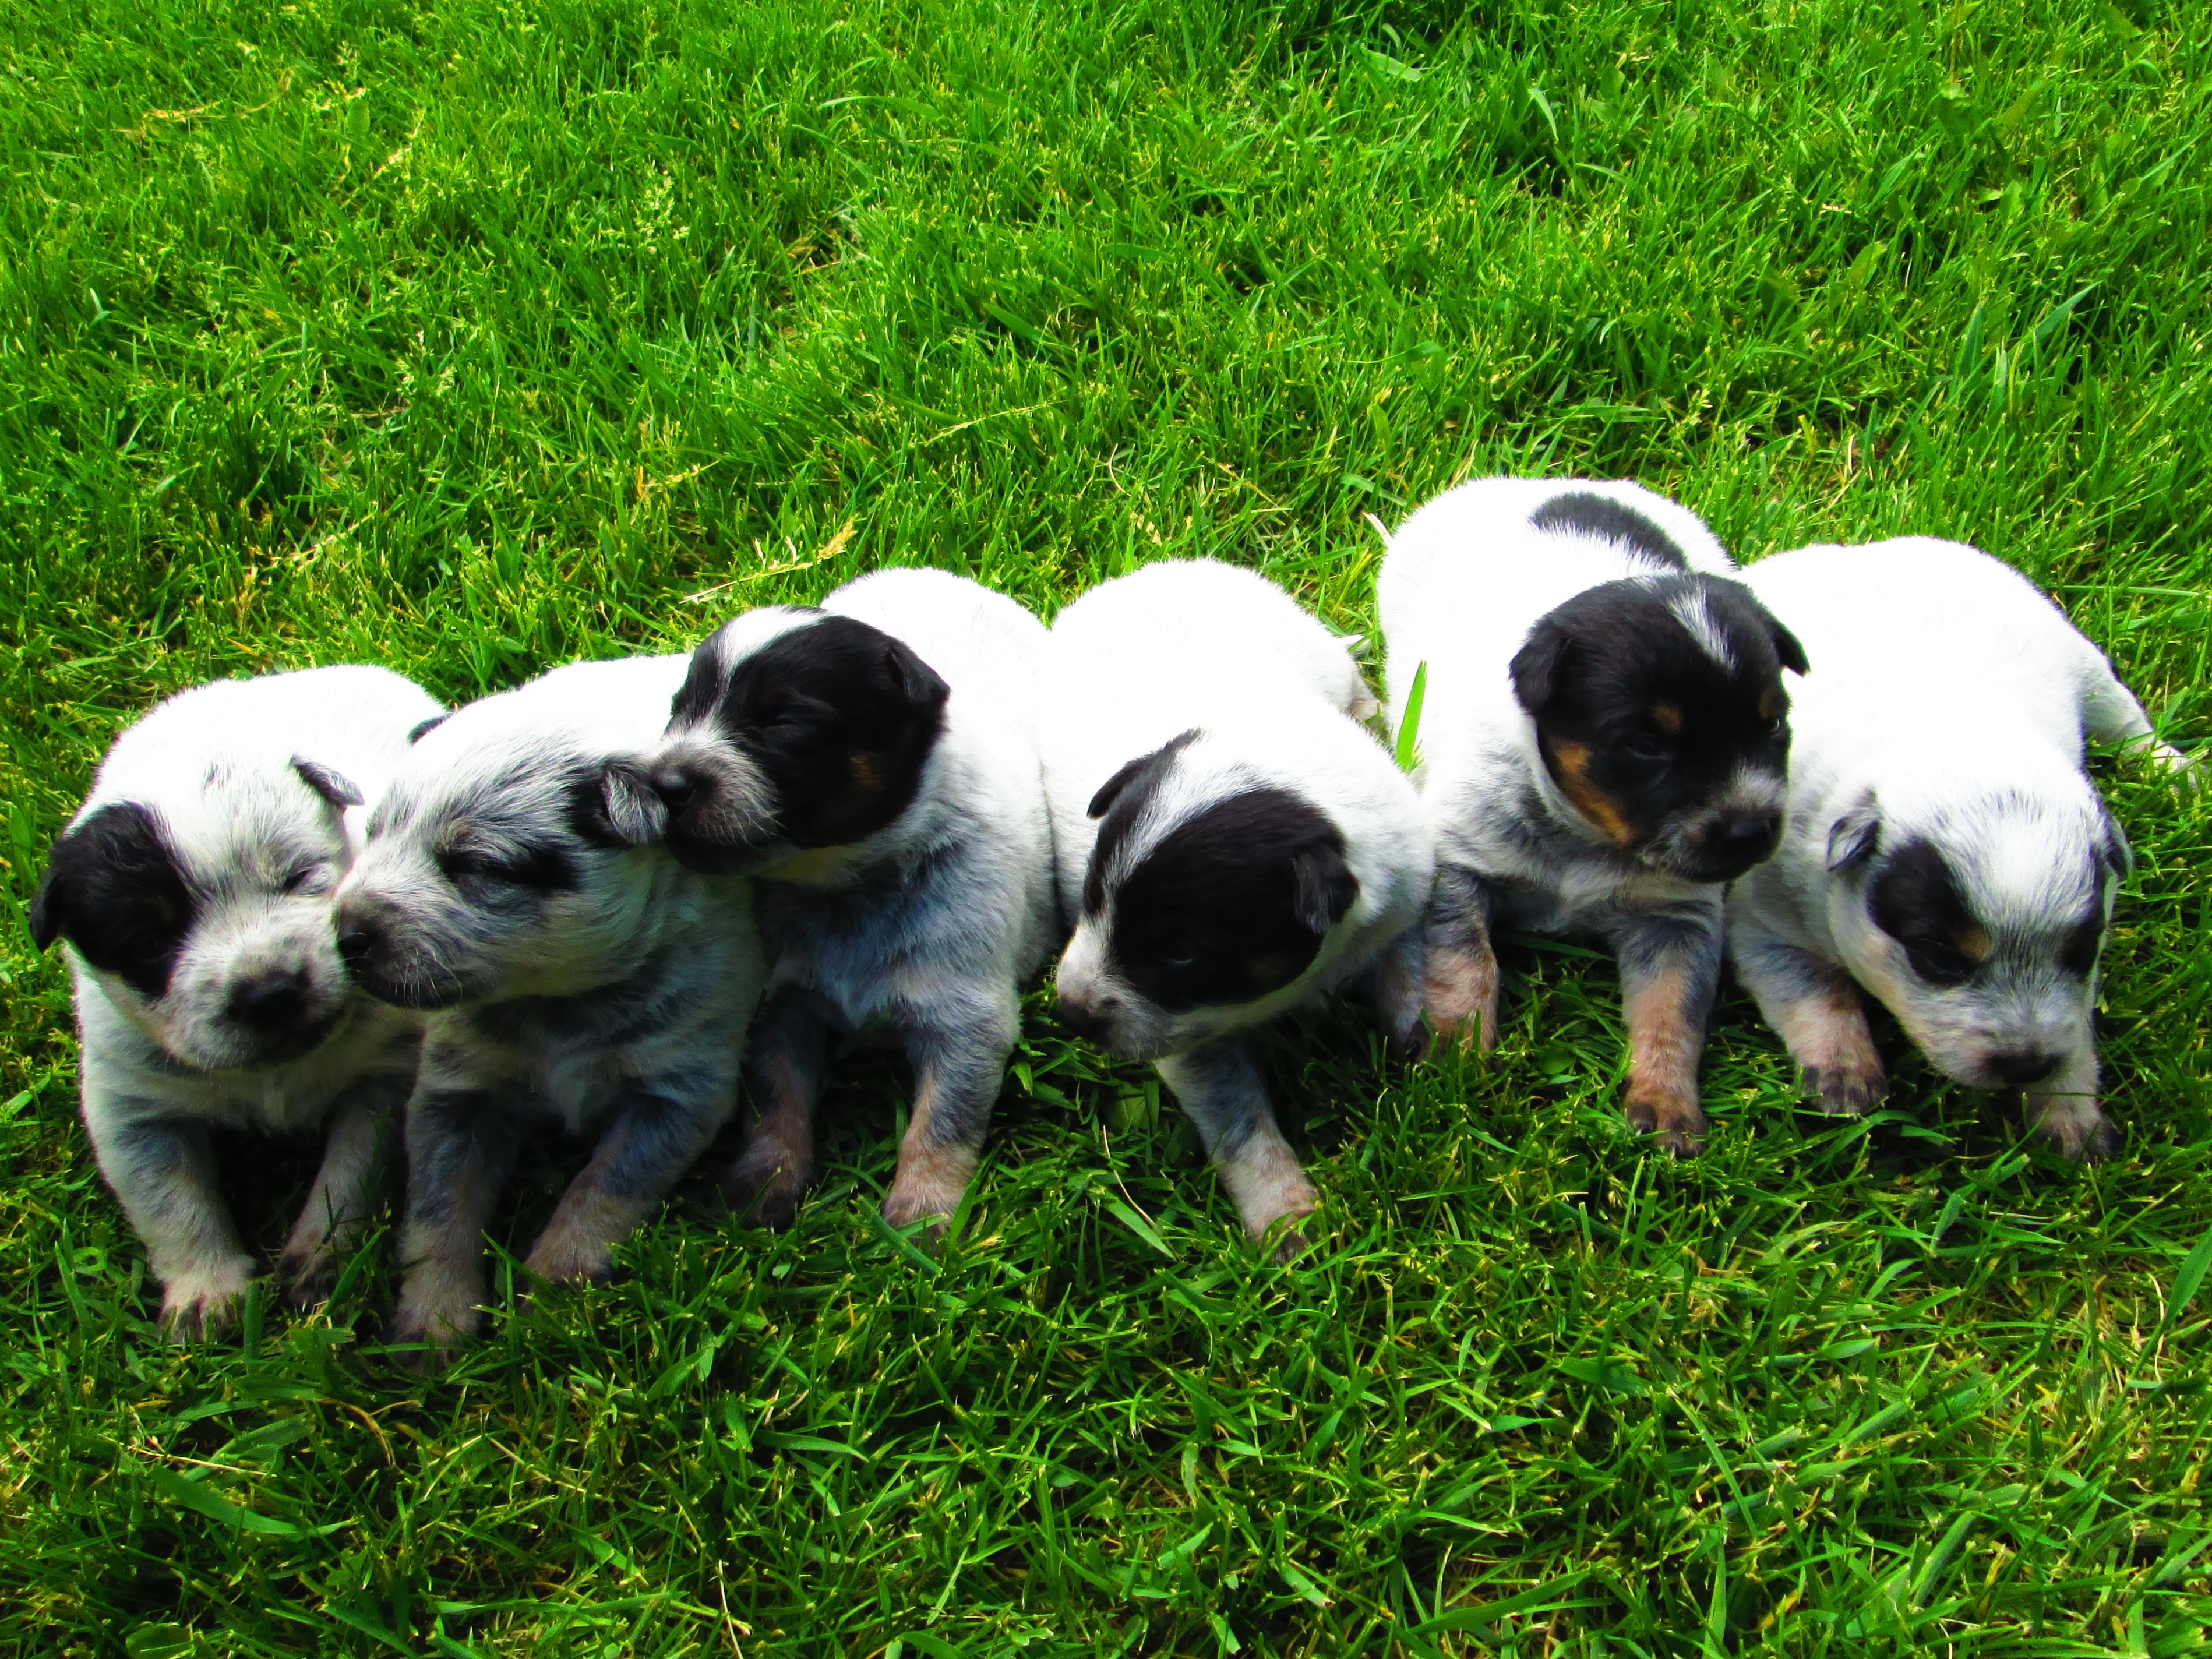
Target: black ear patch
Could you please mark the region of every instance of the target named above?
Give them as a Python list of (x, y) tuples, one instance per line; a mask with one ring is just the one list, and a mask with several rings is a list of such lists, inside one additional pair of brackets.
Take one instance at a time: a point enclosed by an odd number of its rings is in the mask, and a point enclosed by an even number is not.
[(1826, 843), (1825, 869), (1836, 874), (1862, 863), (1878, 848), (1881, 824), (1879, 808), (1871, 792), (1839, 817), (1832, 826)]
[(1574, 644), (1571, 633), (1562, 624), (1548, 617), (1538, 622), (1510, 662), (1510, 672), (1517, 702), (1531, 717), (1540, 715), (1555, 696), (1564, 675)]
[(1174, 757), (1199, 736), (1199, 728), (1192, 728), (1178, 735), (1158, 750), (1126, 762), (1097, 789), (1086, 807), (1087, 816), (1095, 820), (1103, 817), (1122, 794), (1134, 784), (1139, 798), (1149, 794), (1164, 775)]
[(857, 619), (826, 613), (774, 639), (722, 675), (715, 639), (701, 645), (672, 711), (675, 724), (711, 723), (757, 767), (773, 799), (777, 839), (800, 849), (842, 846), (866, 839), (895, 822), (911, 805), (943, 727), (950, 685), (902, 641)]
[(1323, 812), (1289, 789), (1270, 787), (1241, 792), (1213, 803), (1176, 826), (1121, 878), (1115, 893), (1107, 956), (1131, 987), (1169, 1012), (1254, 1002), (1291, 983), (1311, 964), (1328, 929), (1352, 906), (1359, 889), (1346, 864), (1342, 833)]
[(586, 844), (610, 851), (641, 847), (660, 839), (666, 830), (669, 809), (642, 765), (627, 759), (617, 759), (583, 772), (569, 785), (570, 827)]
[(1777, 623), (1772, 630), (1773, 645), (1781, 666), (1800, 675), (1809, 673), (1809, 663), (1802, 644), (1791, 632)]
[(1687, 562), (1679, 545), (1650, 518), (1633, 507), (1607, 496), (1587, 491), (1569, 491), (1547, 500), (1530, 516), (1531, 526), (1547, 532), (1570, 532), (1595, 537), (1625, 547), (1654, 563), (1677, 570), (1687, 570)]
[(304, 757), (295, 757), (292, 762), (293, 768), (305, 783), (333, 808), (339, 810), (363, 805), (363, 797), (357, 786), (332, 769)]
[(149, 999), (165, 993), (179, 951), (194, 919), (194, 902), (158, 818), (143, 804), (123, 803), (100, 808), (64, 835), (54, 846), (45, 877), (28, 908), (33, 939), (41, 951), (65, 937), (94, 967), (115, 975)]
[(450, 713), (441, 713), (420, 721), (410, 729), (407, 735), (408, 743), (411, 745), (450, 718)]

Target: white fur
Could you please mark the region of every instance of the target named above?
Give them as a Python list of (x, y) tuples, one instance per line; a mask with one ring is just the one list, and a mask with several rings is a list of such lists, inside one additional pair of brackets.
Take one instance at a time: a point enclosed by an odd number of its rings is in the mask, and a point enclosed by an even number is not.
[[(2053, 960), (1999, 959), (1972, 984), (1945, 989), (1923, 983), (1867, 911), (1868, 884), (1884, 850), (1923, 836), (1942, 850), (1976, 915), (1996, 933), (2055, 935), (2118, 886), (2100, 859), (2108, 817), (2083, 769), (2083, 738), (2147, 747), (2166, 765), (2186, 763), (2162, 743), (2106, 659), (2033, 585), (1995, 559), (1955, 542), (1911, 537), (1862, 546), (1816, 545), (1759, 562), (1742, 578), (1803, 643), (1814, 667), (1795, 698), (1788, 828), (1777, 856), (1734, 884), (1729, 902), (1732, 956), (1772, 1021), (1788, 1030), (1780, 1001), (1790, 951), (1842, 969), (1890, 1009), (1934, 1064), (1962, 1083), (1992, 1087), (1991, 1054), (2030, 1048), (2065, 1055), (2059, 1073), (2028, 1091), (2032, 1119), (2069, 1151), (2098, 1151), (2108, 1136), (2097, 1108), (2093, 1020), (2095, 987), (2059, 973)], [(1863, 864), (1832, 872), (1829, 844), (1840, 820), (1871, 812), (1880, 820), (1876, 852)]]
[[(112, 746), (75, 823), (112, 804), (137, 803), (153, 808), (202, 903), (163, 998), (151, 1000), (70, 951), (82, 1042), (81, 1085), (84, 1121), (97, 1159), (149, 1249), (153, 1271), (166, 1285), (165, 1316), (188, 1329), (219, 1319), (256, 1270), (222, 1205), (200, 1130), (217, 1124), (283, 1133), (320, 1128), (348, 1092), (380, 1079), (403, 1091), (420, 1041), (420, 1020), (349, 992), (334, 942), (331, 895), (358, 850), (366, 806), (337, 811), (303, 784), (293, 762), (307, 758), (340, 773), (374, 804), (406, 751), (408, 731), (441, 707), (413, 683), (379, 667), (340, 666), (210, 684), (171, 696), (126, 731)], [(304, 972), (317, 998), (343, 1007), (337, 1028), (311, 1053), (273, 1065), (256, 1065), (222, 1013), (234, 980), (284, 966)], [(290, 1266), (306, 1273), (332, 1223), (354, 1224), (356, 1215), (302, 1215)], [(303, 848), (320, 854), (321, 867), (293, 894), (280, 890), (287, 866)], [(344, 1209), (352, 1194), (319, 1188), (318, 1196)]]

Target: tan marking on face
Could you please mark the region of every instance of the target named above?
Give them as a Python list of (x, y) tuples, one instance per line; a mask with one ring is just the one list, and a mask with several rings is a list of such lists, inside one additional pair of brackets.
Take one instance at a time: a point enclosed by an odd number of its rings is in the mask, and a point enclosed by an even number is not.
[(1635, 846), (1638, 835), (1613, 800), (1589, 779), (1589, 750), (1585, 744), (1563, 741), (1550, 747), (1561, 790), (1577, 811), (1610, 840), (1625, 849)]
[(1784, 712), (1786, 707), (1783, 695), (1778, 687), (1769, 687), (1762, 693), (1757, 708), (1762, 718), (1771, 720), (1780, 717)]
[(1967, 958), (1978, 963), (1985, 963), (1992, 953), (1992, 944), (1986, 932), (1976, 924), (1966, 922), (1960, 925), (1952, 931), (1951, 940), (1956, 949)]
[(1650, 714), (1653, 722), (1662, 731), (1671, 735), (1679, 733), (1683, 730), (1684, 718), (1680, 707), (1668, 702), (1659, 702), (1651, 708)]
[(880, 766), (882, 757), (878, 754), (863, 751), (853, 755), (849, 763), (849, 775), (854, 784), (860, 788), (871, 790), (879, 787), (882, 782)]

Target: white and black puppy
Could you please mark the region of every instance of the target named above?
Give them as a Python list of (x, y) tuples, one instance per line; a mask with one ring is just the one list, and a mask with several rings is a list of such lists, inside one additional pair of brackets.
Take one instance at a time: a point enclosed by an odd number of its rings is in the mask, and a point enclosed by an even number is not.
[(1743, 579), (1797, 633), (1820, 667), (1796, 702), (1788, 827), (1780, 854), (1737, 882), (1729, 895), (1730, 951), (1740, 976), (1802, 1069), (1809, 1096), (1826, 1110), (1856, 1116), (1883, 1097), (1887, 1085), (1856, 984), (1889, 1009), (1934, 1066), (1969, 1087), (2025, 1090), (2029, 1124), (2074, 1157), (2108, 1156), (2117, 1136), (2100, 1109), (2093, 1020), (2099, 957), (2116, 889), (2130, 860), (2126, 841), (2083, 771), (2084, 738), (2148, 746), (2167, 764), (2187, 763), (2162, 743), (2102, 654), (2031, 583), (1993, 558), (1957, 543), (1914, 537), (1856, 547), (1817, 545), (1759, 562)]
[[(1257, 1063), (1241, 1034), (1367, 974), (1395, 1040), (1414, 1042), (1419, 1023), (1419, 922), (1433, 878), (1429, 841), (1411, 785), (1353, 714), (1368, 698), (1346, 646), (1264, 577), (1216, 562), (1159, 562), (1098, 586), (1064, 610), (1050, 631), (1050, 719), (1043, 735), (1063, 912), (1075, 925), (1056, 973), (1060, 1012), (1071, 1025), (1121, 1057), (1152, 1060), (1194, 1124), (1253, 1237), (1312, 1210), (1316, 1194), (1278, 1127)], [(1304, 1244), (1294, 1226), (1279, 1242), (1285, 1256)]]
[(971, 1178), (1018, 1028), (1018, 996), (1058, 937), (1049, 827), (1033, 720), (1042, 689), (1043, 625), (1015, 601), (945, 571), (899, 568), (837, 588), (818, 607), (770, 606), (734, 618), (698, 647), (649, 773), (669, 807), (668, 846), (690, 868), (751, 872), (770, 985), (745, 1070), (757, 1114), (744, 1149), (722, 1180), (731, 1204), (767, 1225), (787, 1225), (815, 1171), (813, 1115), (823, 1087), (829, 1039), (886, 1019), (902, 1041), (915, 1073), (915, 1101), (883, 1214), (895, 1224), (951, 1215)]
[(688, 872), (660, 844), (666, 814), (637, 759), (657, 744), (688, 659), (668, 656), (574, 665), (463, 708), (420, 737), (369, 823), (368, 844), (339, 894), (339, 946), (362, 990), (399, 1006), (430, 1012), (417, 1085), (407, 1108), (408, 1206), (403, 1246), (405, 1275), (392, 1337), (443, 1352), (471, 1336), (484, 1295), (483, 1232), (523, 1135), (558, 1127), (597, 1137), (591, 1161), (568, 1188), (526, 1261), (545, 1281), (605, 1278), (614, 1247), (646, 1219), (734, 1109), (739, 1056), (763, 973), (745, 881)]
[(1496, 926), (1600, 936), (1618, 957), (1631, 1048), (1625, 1115), (1674, 1153), (1694, 1152), (1706, 1127), (1697, 1088), (1698, 1064), (1723, 952), (1723, 884), (1772, 853), (1783, 828), (1790, 698), (1781, 672), (1808, 670), (1802, 646), (1731, 574), (1735, 567), (1705, 525), (1681, 506), (1628, 482), (1491, 478), (1463, 484), (1423, 506), (1393, 536), (1378, 585), (1393, 730), (1402, 728), (1414, 679), (1426, 667), (1416, 775), (1435, 835), (1439, 877), (1427, 924), (1427, 1007), (1437, 1027), (1488, 1047), (1496, 1041), (1498, 980), (1490, 933)]
[(111, 750), (80, 812), (58, 842), (29, 913), (36, 944), (69, 943), (80, 1030), (82, 1110), (98, 1164), (145, 1244), (164, 1291), (163, 1319), (180, 1334), (193, 1335), (224, 1320), (258, 1267), (239, 1237), (221, 1191), (206, 1131), (218, 1125), (291, 1133), (326, 1127), (325, 1159), (278, 1265), (295, 1302), (325, 1296), (337, 1255), (355, 1240), (367, 1212), (379, 1125), (404, 1098), (415, 1069), (420, 1022), (355, 994), (337, 945), (331, 897), (358, 850), (362, 801), (379, 795), (408, 747), (410, 731), (441, 708), (412, 682), (379, 668), (349, 665), (212, 684), (172, 696), (123, 733)]

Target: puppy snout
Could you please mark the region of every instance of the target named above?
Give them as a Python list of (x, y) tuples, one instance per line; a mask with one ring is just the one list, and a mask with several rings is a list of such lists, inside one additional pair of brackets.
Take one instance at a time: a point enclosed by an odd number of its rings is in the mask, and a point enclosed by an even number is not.
[(698, 799), (703, 789), (703, 781), (696, 772), (688, 768), (665, 767), (653, 772), (650, 781), (652, 787), (672, 813), (681, 811)]
[(341, 913), (337, 936), (337, 949), (349, 970), (360, 971), (376, 953), (380, 938), (371, 925), (359, 916)]
[(1086, 1000), (1072, 998), (1063, 993), (1058, 1001), (1058, 1012), (1061, 1021), (1079, 1036), (1103, 1047), (1110, 1032), (1110, 1022), (1106, 1007)]
[(1712, 828), (1710, 837), (1717, 851), (1754, 863), (1771, 852), (1779, 836), (1783, 814), (1777, 809), (1736, 811), (1723, 813)]
[(1991, 1055), (1988, 1062), (1990, 1069), (2006, 1086), (2022, 1087), (2045, 1080), (2057, 1070), (2063, 1056), (2045, 1050), (2031, 1048), (2001, 1051)]
[(282, 1031), (299, 1023), (309, 1010), (308, 986), (305, 974), (296, 969), (257, 975), (235, 985), (228, 1001), (228, 1012), (231, 1019), (250, 1029), (264, 1034)]

